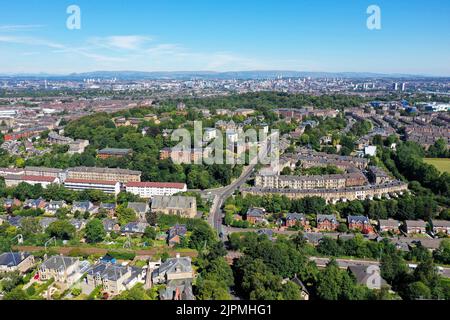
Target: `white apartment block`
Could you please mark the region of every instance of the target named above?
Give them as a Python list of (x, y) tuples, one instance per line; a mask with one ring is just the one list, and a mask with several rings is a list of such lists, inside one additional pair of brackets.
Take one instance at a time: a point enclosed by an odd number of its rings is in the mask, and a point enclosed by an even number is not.
[(76, 191), (91, 190), (99, 190), (109, 194), (113, 194), (117, 196), (120, 192), (120, 182), (114, 181), (103, 181), (95, 180), (73, 179), (65, 179), (64, 186), (68, 189)]
[(171, 183), (149, 182), (131, 182), (126, 185), (126, 191), (133, 194), (138, 196), (144, 199), (150, 199), (156, 196), (171, 196), (178, 193), (187, 191), (187, 185), (183, 183)]

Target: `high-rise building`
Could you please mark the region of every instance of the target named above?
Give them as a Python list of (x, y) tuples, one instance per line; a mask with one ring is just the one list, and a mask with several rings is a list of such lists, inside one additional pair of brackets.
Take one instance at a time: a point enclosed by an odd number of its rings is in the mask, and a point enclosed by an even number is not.
[(395, 92), (396, 91), (399, 89), (399, 84), (398, 83), (394, 83), (392, 88)]

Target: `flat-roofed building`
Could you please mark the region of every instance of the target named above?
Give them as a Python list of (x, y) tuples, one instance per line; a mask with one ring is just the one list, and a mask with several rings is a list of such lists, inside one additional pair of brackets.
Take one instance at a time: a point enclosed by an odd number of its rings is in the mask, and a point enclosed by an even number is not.
[(40, 184), (43, 188), (47, 188), (49, 184), (55, 184), (60, 183), (60, 181), (57, 177), (37, 176), (18, 176), (15, 175), (11, 176), (7, 176), (3, 179), (5, 179), (5, 183), (7, 187), (14, 187), (20, 184), (21, 183), (26, 183), (32, 185), (36, 185)]
[(122, 183), (135, 182), (140, 182), (142, 173), (141, 171), (135, 171), (126, 169), (112, 168), (86, 167), (75, 167), (67, 169), (67, 178), (72, 179), (82, 179), (104, 181), (117, 181)]
[(184, 217), (193, 218), (197, 215), (197, 210), (196, 197), (171, 196), (155, 196), (152, 201), (151, 206), (152, 212), (160, 213), (170, 215), (176, 215)]
[(97, 155), (99, 159), (117, 158), (121, 158), (129, 156), (131, 156), (133, 152), (132, 149), (126, 149), (108, 148), (104, 148), (106, 149), (99, 150)]
[(147, 199), (153, 198), (155, 196), (171, 196), (178, 193), (187, 191), (187, 185), (184, 183), (178, 183), (156, 182), (131, 182), (126, 184), (126, 191), (130, 193), (134, 194), (142, 198)]
[(67, 189), (76, 191), (91, 190), (99, 190), (109, 194), (113, 194), (117, 196), (120, 192), (120, 183), (116, 181), (104, 181), (98, 180), (76, 179), (72, 179), (70, 178), (65, 180), (64, 185)]

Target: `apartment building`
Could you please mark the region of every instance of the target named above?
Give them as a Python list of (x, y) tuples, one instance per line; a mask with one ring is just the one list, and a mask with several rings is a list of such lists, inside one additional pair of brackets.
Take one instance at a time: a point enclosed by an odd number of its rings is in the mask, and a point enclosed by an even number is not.
[(174, 183), (152, 182), (131, 182), (126, 184), (126, 191), (130, 193), (134, 194), (144, 199), (150, 199), (156, 196), (171, 196), (178, 193), (187, 191), (187, 185), (183, 183)]
[(4, 177), (6, 186), (9, 187), (15, 187), (21, 183), (26, 183), (32, 185), (36, 185), (40, 184), (44, 189), (48, 187), (48, 185), (53, 184), (59, 183), (60, 181), (57, 177), (37, 176), (27, 176), (25, 175), (21, 176), (11, 175), (13, 176), (8, 176)]
[(108, 148), (104, 148), (106, 149), (99, 150), (97, 156), (97, 157), (101, 159), (116, 158), (121, 158), (131, 156), (133, 152), (131, 149), (126, 149)]
[(103, 181), (117, 181), (122, 183), (135, 182), (140, 182), (142, 173), (143, 172), (124, 169), (114, 168), (85, 167), (76, 167), (67, 169), (67, 178), (72, 179), (81, 179)]
[(292, 176), (270, 175), (257, 175), (255, 179), (255, 186), (259, 188), (288, 189), (300, 190), (323, 189), (336, 189), (357, 186), (362, 186), (367, 184), (367, 178), (361, 173), (357, 172), (353, 173), (330, 175), (310, 176)]
[(120, 182), (114, 181), (97, 180), (79, 179), (75, 179), (69, 178), (64, 181), (64, 186), (68, 189), (76, 191), (91, 190), (99, 190), (109, 194), (113, 194), (117, 196), (120, 192)]

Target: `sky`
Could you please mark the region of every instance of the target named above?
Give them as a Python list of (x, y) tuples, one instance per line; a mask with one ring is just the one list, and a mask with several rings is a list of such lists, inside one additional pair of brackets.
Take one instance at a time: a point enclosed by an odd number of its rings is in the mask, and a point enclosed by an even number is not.
[[(281, 70), (328, 72), (367, 72), (416, 74), (450, 76), (450, 1), (442, 0), (217, 0), (15, 0), (2, 0), (0, 15), (0, 73), (44, 73), (63, 74), (96, 71), (224, 71)], [(377, 5), (381, 11), (381, 30), (370, 30), (367, 26), (369, 5)], [(80, 29), (67, 29), (67, 9), (71, 4), (80, 7)]]

